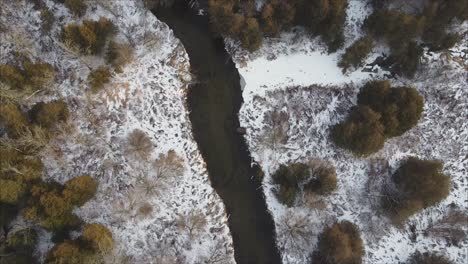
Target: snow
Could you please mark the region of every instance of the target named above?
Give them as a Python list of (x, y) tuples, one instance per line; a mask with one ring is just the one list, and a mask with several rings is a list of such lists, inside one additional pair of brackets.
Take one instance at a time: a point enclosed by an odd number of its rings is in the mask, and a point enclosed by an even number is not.
[[(414, 86), (425, 98), (424, 113), (417, 126), (401, 136), (388, 140), (382, 150), (366, 158), (359, 158), (333, 144), (329, 138), (329, 127), (345, 118), (350, 107), (356, 104), (356, 97), (361, 85), (371, 79), (384, 79), (385, 72), (377, 67), (365, 72), (360, 68), (344, 76), (335, 64), (345, 49), (333, 54), (327, 54), (319, 38), (311, 38), (298, 27), (289, 32), (282, 33), (279, 37), (265, 40), (259, 51), (249, 54), (240, 47), (239, 43), (227, 38), (227, 47), (239, 69), (243, 90), (244, 103), (239, 114), (241, 126), (248, 128), (246, 138), (253, 158), (261, 165), (266, 174), (263, 187), (268, 207), (272, 214), (276, 225), (277, 241), (284, 263), (307, 263), (310, 254), (314, 251), (318, 236), (324, 227), (338, 220), (349, 220), (360, 227), (365, 245), (364, 263), (401, 263), (417, 250), (438, 252), (447, 256), (457, 263), (465, 263), (468, 256), (468, 238), (463, 239), (459, 245), (451, 244), (444, 239), (423, 234), (427, 228), (437, 223), (455, 206), (459, 211), (466, 211), (468, 198), (468, 124), (467, 100), (468, 96), (466, 41), (447, 53), (425, 53), (421, 69), (412, 80), (402, 78), (390, 80), (393, 86), (406, 85)], [(439, 159), (444, 161), (444, 172), (451, 177), (452, 185), (449, 197), (436, 206), (426, 209), (410, 218), (404, 228), (397, 228), (380, 212), (379, 201), (382, 185), (390, 180), (391, 175), (408, 155), (426, 159)], [(273, 192), (274, 186), (271, 181), (271, 175), (279, 165), (294, 162), (306, 162), (311, 159), (324, 159), (335, 166), (338, 178), (338, 190), (329, 196), (316, 199), (325, 207), (313, 206), (302, 199), (296, 207), (288, 208), (278, 202)], [(350, 1), (345, 33), (346, 47), (362, 35), (360, 25), (370, 11), (365, 1)], [(272, 129), (267, 116), (270, 111), (282, 111), (288, 114), (286, 125), (287, 143), (270, 144), (266, 139)], [(291, 241), (290, 236), (284, 229), (293, 222), (300, 222), (303, 217), (307, 219), (302, 239)], [(365, 62), (371, 62), (387, 49), (379, 44)], [(467, 25), (466, 21), (459, 30), (466, 33)], [(415, 226), (414, 235), (410, 228), (410, 224)], [(466, 224), (461, 228), (467, 232)], [(416, 234), (416, 242), (411, 240)]]
[[(43, 34), (40, 30), (39, 12), (33, 9), (33, 5), (23, 1), (6, 3), (3, 10), (16, 25), (1, 36), (3, 40), (12, 32), (27, 32), (26, 37), (31, 43), (26, 45), (38, 59), (51, 63), (57, 70), (57, 81), (50, 90), (38, 95), (30, 103), (63, 98), (67, 101), (71, 111), (71, 121), (63, 127), (63, 132), (41, 153), (45, 168), (44, 178), (61, 182), (83, 174), (88, 174), (98, 180), (99, 188), (95, 197), (75, 212), (87, 222), (99, 222), (111, 229), (117, 247), (107, 263), (115, 263), (116, 259), (129, 257), (132, 263), (157, 263), (168, 260), (176, 260), (185, 263), (199, 263), (215, 257), (223, 263), (234, 263), (233, 247), (223, 203), (210, 184), (205, 165), (191, 133), (191, 126), (185, 101), (186, 94), (191, 77), (188, 55), (179, 40), (175, 38), (171, 30), (144, 8), (141, 1), (90, 1), (88, 11), (83, 19), (97, 19), (102, 16), (111, 19), (118, 28), (116, 40), (129, 42), (135, 49), (135, 59), (124, 68), (123, 73), (115, 74), (104, 90), (93, 95), (87, 87), (87, 76), (92, 69), (104, 64), (104, 60), (96, 56), (82, 56), (66, 48), (59, 40), (60, 28), (71, 21), (76, 21), (62, 5), (50, 0), (45, 0), (46, 4), (55, 16), (56, 22), (50, 34)], [(143, 130), (149, 136), (155, 147), (147, 158), (138, 158), (127, 153), (127, 135), (135, 129)], [(183, 161), (184, 173), (164, 178), (156, 173), (153, 163), (161, 154), (165, 154), (172, 149)], [(13, 59), (11, 52), (19, 47), (15, 41), (2, 41), (0, 62), (4, 63)], [(181, 224), (182, 219), (189, 221), (194, 214), (204, 219), (195, 232), (191, 232)], [(53, 245), (50, 240), (50, 234), (41, 235), (38, 253), (42, 257)], [(149, 214), (143, 214), (138, 210), (144, 206), (153, 207)], [(149, 184), (155, 188), (154, 193), (146, 192)], [(28, 16), (17, 15), (23, 13)]]

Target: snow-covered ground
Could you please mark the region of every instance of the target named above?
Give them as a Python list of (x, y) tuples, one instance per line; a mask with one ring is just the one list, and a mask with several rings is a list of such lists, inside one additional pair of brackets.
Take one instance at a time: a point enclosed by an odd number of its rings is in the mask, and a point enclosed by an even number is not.
[[(382, 79), (385, 73), (376, 67), (373, 73), (357, 70), (344, 76), (336, 64), (343, 51), (339, 51), (335, 54), (327, 54), (324, 47), (318, 39), (311, 39), (298, 29), (294, 32), (284, 33), (277, 38), (266, 40), (260, 50), (252, 54), (244, 52), (235, 41), (228, 40), (227, 50), (232, 54), (242, 76), (244, 103), (239, 114), (241, 125), (249, 131), (246, 136), (252, 155), (265, 171), (264, 191), (276, 224), (278, 244), (282, 253), (284, 263), (306, 263), (308, 256), (315, 248), (317, 236), (325, 226), (336, 220), (349, 220), (360, 227), (366, 249), (364, 264), (383, 264), (404, 262), (415, 250), (437, 252), (446, 255), (457, 263), (466, 263), (468, 256), (468, 242), (466, 238), (457, 246), (447, 242), (444, 238), (425, 234), (428, 228), (440, 225), (443, 218), (452, 208), (465, 212), (468, 208), (468, 116), (467, 47), (465, 41), (448, 53), (426, 54), (419, 73), (411, 80), (399, 78), (391, 80), (393, 86), (412, 85), (425, 97), (425, 106), (423, 115), (417, 126), (400, 137), (388, 140), (382, 150), (366, 158), (358, 158), (346, 151), (335, 146), (329, 139), (329, 127), (344, 119), (350, 107), (354, 105), (360, 86), (369, 79)], [(415, 156), (426, 159), (439, 159), (444, 161), (444, 172), (451, 176), (452, 186), (450, 196), (439, 204), (411, 217), (404, 228), (399, 229), (391, 225), (389, 221), (379, 210), (379, 198), (382, 183), (388, 181), (400, 162), (409, 156)], [(310, 160), (322, 159), (331, 163), (337, 168), (338, 188), (332, 195), (303, 203), (289, 209), (278, 202), (272, 191), (271, 175), (280, 164)], [(360, 25), (370, 11), (363, 0), (350, 0), (346, 30), (346, 47), (361, 35)], [(287, 121), (282, 124), (282, 130), (287, 132), (287, 142), (271, 144), (271, 132), (273, 128), (270, 121), (271, 111), (286, 112)], [(294, 239), (286, 229), (296, 224), (302, 228), (304, 235)], [(378, 45), (367, 61), (372, 62), (385, 48)], [(466, 233), (467, 225), (462, 223), (461, 227)], [(461, 27), (466, 31), (467, 22)]]
[[(63, 128), (64, 133), (52, 142), (42, 155), (45, 166), (45, 178), (63, 182), (70, 178), (87, 173), (99, 181), (99, 187), (96, 197), (76, 211), (87, 222), (99, 222), (111, 229), (116, 243), (115, 258), (130, 258), (130, 263), (172, 263), (176, 260), (183, 263), (201, 263), (215, 260), (219, 263), (234, 263), (232, 242), (222, 201), (210, 185), (204, 163), (191, 134), (191, 127), (184, 99), (191, 79), (189, 60), (184, 48), (169, 28), (144, 9), (142, 1), (89, 1), (88, 12), (83, 19), (97, 19), (101, 16), (111, 19), (119, 30), (115, 40), (128, 42), (134, 47), (135, 59), (119, 74), (115, 74), (104, 90), (96, 94), (90, 92), (86, 80), (90, 70), (104, 64), (104, 60), (96, 56), (82, 56), (66, 48), (58, 39), (62, 26), (77, 19), (72, 17), (66, 8), (54, 1), (46, 0), (46, 4), (55, 16), (56, 21), (50, 33), (41, 33), (40, 14), (29, 1), (2, 1), (2, 22), (6, 25), (13, 25), (6, 32), (0, 33), (2, 38), (0, 62), (4, 63), (13, 59), (12, 51), (19, 51), (52, 64), (57, 70), (57, 81), (50, 90), (34, 97), (31, 102), (63, 98), (68, 102), (71, 113), (71, 122)], [(127, 154), (127, 135), (136, 128), (147, 133), (155, 147), (146, 160)], [(170, 149), (183, 160), (183, 172), (163, 178), (158, 175), (154, 162), (161, 155), (167, 154)], [(37, 254), (42, 255), (51, 247), (50, 236), (44, 234)], [(109, 263), (117, 263), (117, 259), (109, 258)]]

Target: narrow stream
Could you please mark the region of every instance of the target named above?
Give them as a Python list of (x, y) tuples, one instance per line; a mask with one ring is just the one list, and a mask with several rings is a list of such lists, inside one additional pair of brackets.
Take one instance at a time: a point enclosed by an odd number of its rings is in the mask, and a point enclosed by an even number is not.
[(158, 8), (155, 14), (159, 19), (169, 25), (176, 36), (180, 39), (189, 55), (192, 71), (198, 82), (190, 86), (187, 102), (190, 112), (189, 116), (192, 123), (194, 136), (204, 159), (206, 163), (212, 185), (223, 200), (229, 217), (229, 226), (233, 237), (236, 263), (241, 264), (272, 264), (281, 263), (280, 256), (275, 244), (275, 234), (274, 223), (268, 211), (261, 187), (259, 182), (252, 179), (256, 169), (251, 167), (251, 158), (244, 137), (235, 131), (239, 126), (238, 112), (243, 102), (239, 73), (229, 55), (225, 50), (223, 40), (219, 38), (215, 38), (209, 29), (208, 17), (195, 15), (191, 10), (179, 6), (168, 9)]

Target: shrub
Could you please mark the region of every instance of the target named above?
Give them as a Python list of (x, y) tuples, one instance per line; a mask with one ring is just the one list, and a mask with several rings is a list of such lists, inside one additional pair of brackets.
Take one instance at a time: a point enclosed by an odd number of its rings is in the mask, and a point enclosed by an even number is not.
[(318, 1), (298, 1), (296, 12), (298, 14), (296, 18), (299, 24), (303, 25), (309, 29), (312, 33), (320, 35), (328, 47), (329, 52), (333, 52), (342, 46), (344, 41), (343, 28), (346, 17), (346, 11), (348, 4), (348, 0), (322, 0)]
[(135, 129), (130, 133), (129, 134), (127, 140), (127, 152), (138, 157), (142, 158), (147, 159), (154, 147), (153, 143), (151, 141), (150, 137), (144, 132), (140, 130), (136, 129)]
[(37, 235), (36, 231), (30, 228), (26, 228), (26, 229), (21, 230), (14, 233), (8, 236), (6, 243), (9, 248), (28, 250), (29, 248), (29, 250), (33, 249), (36, 244), (37, 240)]
[(104, 86), (106, 84), (110, 81), (111, 75), (110, 69), (106, 67), (99, 67), (99, 68), (91, 72), (88, 77), (88, 81), (91, 87), (92, 92), (96, 93), (97, 92), (101, 90)]
[(432, 253), (427, 253), (429, 252), (423, 253), (417, 252), (411, 256), (407, 262), (407, 264), (454, 264), (454, 263), (445, 257), (443, 256)]
[(81, 17), (85, 14), (87, 9), (86, 0), (64, 0), (64, 5), (75, 15), (79, 17)]
[(385, 140), (384, 127), (380, 120), (380, 114), (373, 111), (370, 107), (358, 105), (352, 108), (346, 120), (332, 127), (331, 132), (332, 140), (339, 146), (347, 149), (358, 155), (365, 156), (375, 152), (382, 148)]
[(0, 179), (0, 185), (2, 190), (0, 193), (0, 203), (16, 204), (18, 203), (20, 199), (25, 193), (25, 187), (22, 183), (17, 181)]
[(399, 47), (418, 37), (422, 32), (424, 25), (424, 19), (397, 11), (393, 10), (377, 10), (368, 17), (366, 19), (363, 26), (370, 34), (376, 38), (385, 40), (392, 48)]
[(80, 219), (72, 212), (74, 205), (62, 196), (62, 186), (56, 183), (48, 183), (40, 182), (33, 185), (30, 190), (31, 196), (28, 201), (28, 205), (23, 214), (26, 219), (38, 222), (45, 229), (56, 232), (61, 232), (64, 230), (76, 228), (81, 224)]
[(50, 64), (41, 62), (32, 63), (30, 60), (27, 59), (23, 62), (22, 67), (17, 67), (6, 64), (0, 65), (0, 81), (10, 86), (12, 89), (19, 90), (33, 91), (34, 92), (43, 89), (52, 82), (55, 76), (55, 72), (53, 67)]
[(413, 87), (404, 87), (390, 88), (390, 81), (372, 81), (365, 84), (361, 89), (358, 95), (358, 104), (367, 106), (381, 115), (381, 120), (385, 128), (385, 135), (388, 137), (393, 137), (401, 135), (411, 128), (416, 125), (422, 114), (424, 102), (422, 96)]
[(114, 242), (112, 237), (112, 233), (104, 226), (100, 224), (87, 224), (83, 230), (82, 239), (88, 243), (96, 252), (109, 252), (113, 248)]
[(390, 69), (395, 73), (401, 75), (411, 78), (414, 76), (419, 66), (421, 58), (423, 54), (423, 50), (415, 41), (411, 41), (406, 44), (391, 49), (391, 53), (386, 62), (387, 64), (391, 65)]
[(279, 187), (275, 193), (279, 201), (289, 207), (293, 205), (296, 199), (297, 194), (300, 190), (300, 188), (303, 183), (310, 175), (309, 171), (309, 167), (305, 164), (301, 163), (292, 163), (287, 166), (283, 165), (280, 165), (276, 172), (272, 176), (273, 183), (279, 185)]
[(5, 64), (0, 64), (0, 81), (3, 82), (8, 85), (14, 89), (21, 89), (23, 85), (25, 82), (25, 78), (20, 68)]
[(85, 263), (84, 261), (86, 253), (82, 250), (77, 242), (68, 240), (64, 242), (56, 245), (47, 253), (47, 255), (45, 263), (52, 264), (62, 263), (73, 264), (81, 264)]
[(362, 66), (363, 61), (372, 50), (373, 46), (373, 41), (371, 37), (367, 36), (361, 38), (354, 42), (351, 46), (347, 48), (340, 61), (337, 65), (342, 68), (344, 73), (347, 71), (349, 67), (358, 67)]
[(65, 183), (65, 187), (63, 191), (63, 197), (67, 200), (71, 201), (73, 205), (81, 206), (89, 200), (94, 197), (97, 190), (98, 183), (94, 179), (87, 175), (75, 177)]
[(325, 195), (329, 194), (335, 190), (337, 185), (337, 181), (336, 172), (335, 168), (331, 165), (325, 162), (318, 160), (312, 160), (309, 165), (311, 172), (312, 177), (304, 186), (304, 190), (308, 192), (315, 193), (321, 195)]
[(69, 117), (69, 112), (67, 104), (61, 99), (60, 100), (52, 101), (47, 103), (41, 102), (35, 104), (29, 112), (30, 117), (34, 123), (46, 129), (50, 130), (54, 129), (59, 122), (66, 122)]
[(350, 222), (346, 221), (339, 222), (341, 223), (336, 223), (330, 227), (326, 228), (320, 236), (318, 246), (318, 254), (319, 263), (328, 264), (355, 264), (362, 263), (362, 257), (364, 254), (364, 248), (362, 239), (360, 238), (360, 234), (358, 228)]
[(295, 14), (295, 10), (293, 6), (287, 2), (275, 0), (273, 0), (263, 6), (261, 12), (260, 18), (263, 32), (267, 35), (274, 36), (281, 30), (287, 28), (291, 26), (294, 19)]
[(107, 41), (115, 32), (115, 27), (111, 21), (107, 18), (101, 17), (98, 21), (88, 20), (84, 20), (82, 25), (72, 23), (65, 26), (62, 32), (62, 39), (66, 44), (79, 49), (82, 53), (95, 55), (101, 53)]
[(7, 103), (2, 103), (0, 106), (0, 123), (4, 125), (9, 136), (13, 138), (17, 138), (25, 128), (29, 125), (26, 117), (17, 104)]
[(246, 20), (245, 18), (245, 23), (240, 33), (240, 39), (243, 47), (252, 52), (256, 50), (260, 47), (262, 42), (262, 38), (260, 28), (258, 23), (256, 19), (254, 18), (247, 18)]
[(383, 197), (383, 207), (390, 215), (395, 224), (400, 225), (410, 216), (425, 208), (432, 206), (436, 204), (448, 196), (450, 189), (450, 177), (442, 173), (443, 164), (439, 161), (429, 160), (421, 160), (417, 158), (411, 157), (405, 161), (395, 173), (392, 178), (397, 188), (397, 191), (388, 195)]
[(108, 50), (106, 54), (106, 60), (109, 64), (113, 66), (116, 72), (122, 72), (122, 68), (133, 60), (133, 49), (129, 44), (117, 43), (113, 41), (112, 40), (109, 44)]
[(50, 32), (54, 22), (55, 22), (55, 18), (53, 14), (49, 9), (45, 8), (41, 10), (41, 15), (40, 13), (42, 24), (42, 29), (46, 32)]

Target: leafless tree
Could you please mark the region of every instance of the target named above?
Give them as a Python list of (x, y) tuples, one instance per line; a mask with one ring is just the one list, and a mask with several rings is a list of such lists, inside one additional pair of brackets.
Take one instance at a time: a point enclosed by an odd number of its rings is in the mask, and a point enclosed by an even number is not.
[(154, 146), (150, 138), (145, 132), (138, 129), (135, 129), (128, 135), (127, 140), (127, 152), (139, 158), (146, 160), (148, 159), (154, 147)]
[(197, 211), (191, 211), (187, 213), (181, 214), (178, 215), (176, 222), (177, 226), (181, 229), (187, 230), (189, 234), (189, 237), (192, 238), (202, 231), (204, 231), (203, 230), (207, 223), (206, 217), (201, 211), (195, 210)]
[(185, 170), (184, 165), (184, 160), (180, 157), (177, 154), (174, 150), (170, 150), (165, 154), (160, 154), (158, 158), (153, 162), (153, 167), (155, 171), (158, 178), (167, 179), (171, 177), (182, 176)]
[(290, 250), (294, 252), (303, 252), (309, 250), (310, 242), (313, 237), (313, 232), (311, 224), (311, 218), (309, 215), (298, 212), (292, 210), (288, 210), (280, 219), (278, 223), (278, 234), (282, 239), (282, 247), (286, 249)]

